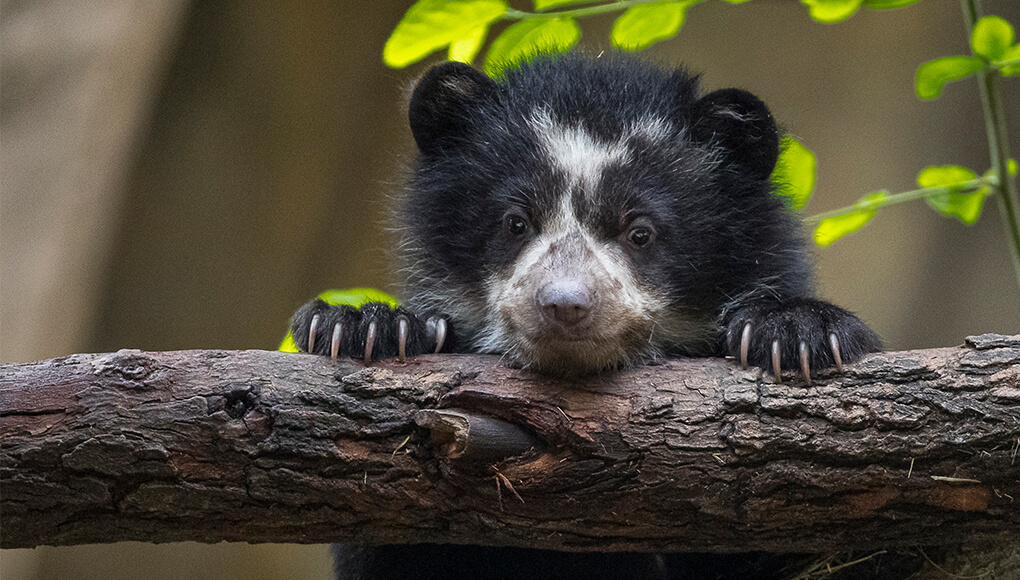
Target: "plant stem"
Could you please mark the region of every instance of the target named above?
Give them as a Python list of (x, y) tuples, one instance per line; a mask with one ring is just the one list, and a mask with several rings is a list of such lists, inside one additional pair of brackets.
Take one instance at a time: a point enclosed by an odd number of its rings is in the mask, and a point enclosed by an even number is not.
[[(875, 209), (927, 197), (938, 194), (957, 193), (965, 193), (969, 190), (976, 190), (984, 186), (995, 186), (997, 181), (990, 178), (980, 178), (957, 184), (952, 187), (928, 187), (889, 195), (883, 199), (872, 201), (862, 205), (853, 205), (806, 217), (803, 221), (810, 224), (817, 223), (825, 219), (848, 214), (867, 209)], [(978, 195), (976, 191), (972, 194)]]
[[(979, 86), (992, 166), (999, 177), (999, 183), (995, 188), (996, 196), (1008, 238), (1018, 284), (1020, 284), (1020, 205), (1014, 181), (1008, 173), (1009, 144), (1005, 115), (1002, 109), (1002, 100), (998, 88), (998, 76), (996, 71), (987, 66), (978, 73)], [(960, 0), (969, 37), (980, 14), (980, 0)]]

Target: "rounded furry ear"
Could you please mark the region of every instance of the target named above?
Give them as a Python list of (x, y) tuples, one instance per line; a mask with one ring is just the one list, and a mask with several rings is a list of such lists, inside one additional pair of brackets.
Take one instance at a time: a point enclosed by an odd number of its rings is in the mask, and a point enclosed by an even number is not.
[(428, 71), (415, 87), (409, 105), (409, 121), (413, 136), (421, 153), (429, 152), (462, 135), (470, 128), (470, 110), (473, 104), (484, 100), (498, 89), (496, 83), (483, 73), (466, 64), (458, 62), (447, 62)]
[(779, 136), (775, 122), (766, 105), (752, 93), (738, 89), (723, 89), (705, 95), (694, 104), (692, 123), (694, 139), (704, 143), (711, 143), (724, 149), (727, 161), (734, 163), (743, 168), (755, 179), (768, 179), (773, 171), (779, 155)]

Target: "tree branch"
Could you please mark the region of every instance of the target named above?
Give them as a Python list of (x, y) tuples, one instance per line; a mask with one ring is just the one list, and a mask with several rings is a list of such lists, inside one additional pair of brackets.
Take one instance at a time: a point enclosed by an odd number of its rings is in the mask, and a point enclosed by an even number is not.
[(821, 372), (811, 388), (792, 376), (780, 385), (757, 370), (742, 371), (730, 361), (706, 359), (676, 360), (566, 383), (507, 368), (490, 356), (422, 356), (407, 363), (333, 364), (327, 358), (262, 351), (123, 352), (79, 355), (0, 367), (0, 513), (3, 548), (137, 540), (153, 541), (333, 542), (352, 538), (380, 542), (454, 542), (580, 550), (824, 551), (1012, 537), (1020, 524), (1020, 336), (971, 337), (964, 347), (881, 353), (849, 367), (843, 375)]

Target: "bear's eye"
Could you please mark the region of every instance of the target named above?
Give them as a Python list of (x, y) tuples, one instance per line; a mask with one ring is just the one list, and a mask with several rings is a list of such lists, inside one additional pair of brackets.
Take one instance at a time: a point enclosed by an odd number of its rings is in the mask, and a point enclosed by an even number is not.
[(509, 234), (516, 237), (522, 235), (527, 232), (528, 226), (527, 221), (522, 217), (515, 214), (510, 214), (504, 220), (504, 224), (506, 229)]
[(652, 241), (653, 233), (651, 229), (645, 226), (638, 226), (631, 229), (627, 234), (627, 238), (635, 247), (640, 248), (647, 246)]

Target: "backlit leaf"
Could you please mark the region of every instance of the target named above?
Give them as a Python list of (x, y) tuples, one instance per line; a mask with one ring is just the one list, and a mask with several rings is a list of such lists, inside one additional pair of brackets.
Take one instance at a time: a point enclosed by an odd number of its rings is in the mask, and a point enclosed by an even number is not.
[(490, 76), (494, 77), (541, 52), (562, 52), (570, 49), (577, 43), (581, 35), (580, 28), (572, 18), (554, 17), (549, 16), (523, 20), (507, 28), (493, 42), (486, 56), (484, 71)]
[(1000, 57), (993, 62), (998, 65), (1012, 63), (1015, 61), (1020, 61), (1020, 42), (1006, 49)]
[(978, 58), (967, 56), (948, 56), (923, 63), (917, 70), (915, 81), (915, 90), (918, 97), (927, 100), (933, 99), (938, 97), (946, 83), (968, 77), (983, 67), (983, 62)]
[(831, 23), (843, 21), (855, 14), (862, 4), (864, 0), (801, 0), (801, 3), (808, 7), (810, 16), (814, 20), (825, 23)]
[(629, 8), (615, 20), (611, 33), (611, 40), (614, 47), (630, 51), (642, 50), (660, 41), (670, 39), (678, 33), (684, 22), (687, 3), (679, 1), (662, 1), (636, 5)]
[(393, 68), (403, 68), (452, 43), (471, 38), (479, 27), (487, 26), (504, 15), (508, 7), (504, 0), (420, 0), (409, 8), (385, 44), (383, 51), (383, 62)]
[(980, 216), (985, 199), (990, 190), (986, 187), (973, 188), (970, 183), (978, 177), (974, 171), (961, 166), (949, 165), (925, 167), (918, 175), (917, 182), (923, 188), (947, 188), (951, 190), (930, 194), (925, 199), (928, 204), (943, 215), (957, 218), (962, 222), (969, 225), (975, 223)]
[(879, 191), (868, 194), (853, 205), (859, 209), (851, 213), (824, 219), (819, 223), (814, 232), (814, 242), (820, 246), (827, 246), (844, 236), (856, 232), (865, 226), (877, 214), (877, 204), (889, 196), (888, 191)]
[(1006, 50), (1013, 45), (1015, 37), (1015, 30), (1009, 22), (999, 16), (984, 16), (976, 22), (971, 33), (971, 47), (974, 53), (985, 58), (986, 60), (993, 61), (1001, 58)]
[(946, 165), (944, 166), (932, 166), (926, 167), (917, 175), (917, 182), (919, 186), (924, 188), (937, 187), (962, 187), (967, 182), (977, 179), (977, 174), (973, 171), (965, 167), (954, 165)]
[(993, 64), (999, 66), (999, 74), (1003, 76), (1014, 76), (1020, 74), (1020, 44), (1015, 44), (1007, 49)]
[(468, 63), (472, 62), (483, 44), (489, 27), (487, 25), (479, 27), (463, 39), (451, 43), (448, 52), (448, 60)]
[(974, 191), (967, 193), (956, 192), (952, 191), (935, 193), (925, 198), (927, 203), (938, 212), (948, 217), (955, 217), (965, 224), (970, 225), (974, 224), (980, 217), (986, 197), (991, 189), (987, 187), (982, 187)]
[(812, 194), (816, 183), (817, 163), (815, 155), (795, 138), (788, 136), (783, 139), (779, 158), (771, 179), (778, 187), (777, 192), (786, 199), (791, 209), (799, 210), (806, 205)]

